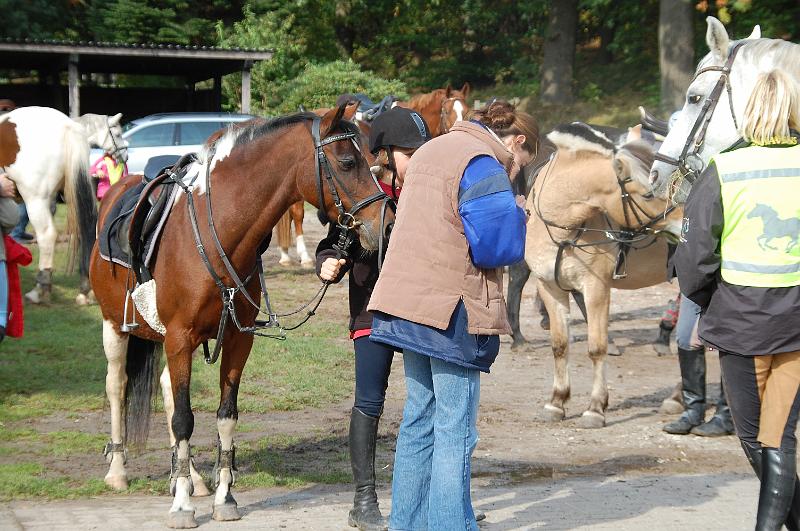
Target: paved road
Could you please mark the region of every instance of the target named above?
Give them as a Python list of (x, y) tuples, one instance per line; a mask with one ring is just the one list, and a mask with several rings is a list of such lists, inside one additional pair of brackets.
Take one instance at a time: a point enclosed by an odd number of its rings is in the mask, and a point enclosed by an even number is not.
[[(565, 529), (620, 530), (663, 530), (692, 528), (710, 530), (753, 529), (757, 499), (757, 482), (753, 477), (733, 474), (714, 475), (660, 476), (615, 476), (603, 478), (574, 479), (491, 487), (477, 487), (473, 497), (476, 506), (488, 512), (488, 518), (482, 530)], [(164, 518), (170, 503), (169, 498), (137, 496), (133, 497), (110, 496), (89, 500), (48, 502), (18, 501), (0, 505), (0, 530), (114, 530), (165, 529)], [(199, 529), (237, 531), (273, 529), (302, 530), (347, 530), (346, 513), (352, 496), (346, 486), (316, 486), (291, 492), (263, 489), (236, 494), (244, 517), (237, 523), (218, 523), (210, 520), (211, 497), (196, 499)], [(389, 492), (381, 492), (381, 497), (388, 506)]]

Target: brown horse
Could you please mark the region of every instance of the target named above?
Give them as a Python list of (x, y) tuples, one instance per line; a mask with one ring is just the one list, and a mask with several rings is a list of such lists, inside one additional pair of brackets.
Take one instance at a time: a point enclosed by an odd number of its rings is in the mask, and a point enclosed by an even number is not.
[[(339, 219), (357, 234), (364, 249), (375, 249), (384, 227), (380, 225), (383, 195), (362, 155), (365, 149), (354, 125), (342, 119), (346, 106), (340, 106), (320, 117), (310, 113), (300, 113), (245, 127), (231, 129), (208, 150), (203, 150), (189, 172), (200, 176), (198, 182), (180, 192), (161, 234), (151, 271), (154, 283), (149, 299), (137, 299), (136, 307), (127, 306), (140, 326), (123, 333), (128, 290), (134, 288), (129, 270), (101, 259), (97, 244), (92, 251), (90, 276), (103, 316), (103, 341), (108, 363), (107, 389), (112, 419), (112, 437), (107, 449), (111, 464), (105, 481), (112, 486), (123, 486), (127, 483), (124, 465), (125, 443), (145, 440), (147, 434), (148, 406), (158, 365), (155, 355), (161, 344), (166, 352), (170, 394), (165, 403), (174, 444), (170, 485), (174, 498), (167, 524), (175, 528), (195, 527), (190, 441), (194, 423), (190, 400), (192, 354), (203, 342), (217, 337), (224, 306), (231, 312), (221, 340), (220, 401), (216, 419), (219, 436), (213, 518), (232, 521), (241, 517), (230, 489), (234, 482), (235, 460), (233, 433), (238, 419), (237, 398), (240, 379), (255, 336), (247, 330), (255, 325), (259, 310), (246, 298), (259, 303), (261, 295), (257, 259), (280, 216), (293, 203), (303, 199), (317, 206), (332, 220)], [(101, 228), (114, 202), (135, 182), (131, 176), (113, 187), (102, 203)], [(126, 431), (122, 418), (126, 398), (129, 421)], [(209, 219), (212, 188), (214, 214)]]
[(431, 132), (432, 138), (447, 133), (456, 121), (465, 119), (470, 108), (466, 101), (471, 89), (469, 83), (465, 83), (460, 90), (455, 90), (449, 85), (445, 88), (437, 89), (431, 92), (415, 96), (407, 102), (397, 102), (397, 106), (413, 109), (419, 113), (425, 120)]
[[(605, 367), (608, 344), (608, 323), (611, 288), (636, 289), (666, 281), (666, 239), (656, 236), (662, 232), (679, 234), (682, 209), (669, 207), (666, 200), (653, 197), (647, 177), (654, 153), (653, 147), (642, 141), (625, 144), (614, 154), (604, 146), (588, 147), (585, 141), (578, 151), (554, 137), (549, 138), (558, 145), (557, 155), (541, 171), (528, 198), (527, 207), (532, 213), (527, 228), (526, 260), (537, 281), (537, 287), (550, 317), (551, 342), (555, 365), (552, 398), (544, 407), (548, 420), (559, 421), (565, 417), (565, 403), (570, 397), (568, 366), (569, 338), (569, 293), (574, 290), (583, 294), (587, 311), (588, 353), (593, 363), (593, 385), (589, 407), (582, 415), (579, 425), (586, 428), (604, 427), (608, 396)], [(628, 249), (626, 254), (620, 255), (623, 246)]]

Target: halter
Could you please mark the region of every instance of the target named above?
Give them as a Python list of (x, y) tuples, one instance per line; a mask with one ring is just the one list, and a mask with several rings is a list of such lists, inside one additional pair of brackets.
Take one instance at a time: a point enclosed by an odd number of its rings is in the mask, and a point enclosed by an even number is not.
[(449, 132), (450, 128), (447, 118), (448, 113), (447, 113), (445, 108), (447, 103), (452, 101), (456, 101), (462, 98), (454, 97), (450, 97), (442, 100), (440, 111), (440, 134), (445, 134)]
[[(299, 327), (314, 315), (326, 293), (330, 282), (324, 282), (315, 296), (308, 302), (296, 310), (285, 314), (278, 314), (272, 310), (264, 276), (261, 252), (257, 255), (255, 268), (244, 280), (240, 278), (223, 248), (214, 225), (211, 198), (210, 164), (207, 164), (205, 179), (208, 228), (217, 251), (234, 286), (228, 287), (210, 262), (200, 234), (192, 189), (193, 180), (188, 185), (173, 173), (173, 179), (187, 195), (187, 203), (194, 240), (204, 265), (220, 291), (222, 302), (222, 310), (213, 354), (209, 352), (207, 341), (202, 342), (206, 364), (213, 364), (218, 358), (227, 321), (229, 317), (240, 332), (282, 340), (286, 338), (285, 332)], [(347, 197), (353, 202), (352, 196), (343, 182), (337, 176), (324, 151), (324, 146), (335, 142), (351, 140), (360, 154), (360, 148), (356, 140), (357, 132), (350, 131), (320, 139), (320, 117), (314, 117), (311, 130), (315, 148), (316, 179), (321, 209), (324, 209), (323, 173), (338, 212), (337, 226), (340, 232), (338, 242), (334, 246), (339, 256), (347, 256), (347, 249), (353, 241), (353, 231), (362, 223), (355, 218), (355, 214), (373, 202), (389, 199), (372, 176), (378, 192), (354, 204), (349, 211), (345, 210), (334, 181), (338, 182)], [(237, 293), (241, 293), (249, 305), (256, 309), (258, 313), (267, 316), (266, 320), (256, 320), (253, 326), (243, 326), (238, 318), (234, 300)], [(264, 298), (264, 310), (250, 295), (245, 286), (257, 272), (259, 278), (261, 293)], [(290, 327), (282, 327), (278, 319), (299, 313), (312, 305), (313, 306), (299, 323)], [(207, 157), (209, 161), (213, 159), (214, 152), (213, 147)], [(279, 332), (265, 333), (264, 329), (277, 329)]]
[(711, 66), (703, 68), (696, 73), (690, 83), (695, 81), (701, 74), (714, 71), (720, 72), (720, 76), (705, 102), (687, 138), (679, 158), (677, 159), (659, 153), (655, 154), (654, 159), (677, 167), (686, 180), (691, 184), (695, 181), (704, 168), (705, 164), (699, 155), (702, 150), (707, 129), (723, 90), (727, 91), (730, 111), (736, 128), (738, 131), (738, 124), (733, 104), (732, 89), (730, 82), (730, 74), (734, 60), (744, 41), (740, 41), (733, 45), (726, 61), (723, 66)]
[[(119, 147), (115, 140), (115, 136), (112, 131), (108, 116), (106, 118), (106, 122), (108, 134), (111, 139), (114, 149), (109, 153), (115, 158), (118, 153), (127, 147)], [(124, 163), (127, 161), (122, 161), (120, 162)]]

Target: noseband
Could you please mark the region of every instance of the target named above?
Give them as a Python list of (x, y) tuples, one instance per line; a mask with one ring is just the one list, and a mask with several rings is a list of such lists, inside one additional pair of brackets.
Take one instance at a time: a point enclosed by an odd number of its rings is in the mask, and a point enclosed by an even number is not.
[(457, 97), (450, 97), (442, 100), (440, 111), (440, 134), (445, 134), (449, 132), (450, 128), (447, 117), (448, 113), (446, 110), (446, 104), (451, 101), (453, 102), (462, 99)]
[(655, 160), (676, 166), (690, 184), (695, 181), (704, 168), (704, 163), (699, 154), (702, 150), (707, 129), (712, 118), (715, 108), (721, 97), (723, 89), (727, 91), (730, 111), (737, 131), (738, 125), (732, 99), (732, 90), (730, 82), (730, 74), (735, 57), (744, 42), (740, 41), (733, 46), (726, 61), (723, 66), (709, 66), (698, 71), (693, 78), (692, 83), (703, 73), (715, 71), (720, 72), (720, 76), (705, 102), (687, 138), (679, 158), (677, 159), (659, 153), (655, 153)]

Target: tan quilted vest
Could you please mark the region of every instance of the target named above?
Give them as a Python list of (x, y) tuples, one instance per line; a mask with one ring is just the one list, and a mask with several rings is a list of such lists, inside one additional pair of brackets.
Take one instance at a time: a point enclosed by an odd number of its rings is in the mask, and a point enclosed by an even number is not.
[(497, 159), (511, 173), (513, 160), (511, 153), (488, 131), (477, 124), (463, 121), (456, 123), (450, 132), (426, 143), (412, 157), (405, 178), (402, 194), (385, 260), (368, 308), (418, 323), (446, 330), (459, 299), (463, 299), (468, 314), (468, 333), (494, 335), (511, 333), (503, 293), (503, 269), (479, 269), (472, 263), (458, 208), (458, 195), (460, 180), (469, 161), (478, 155), (488, 155)]

